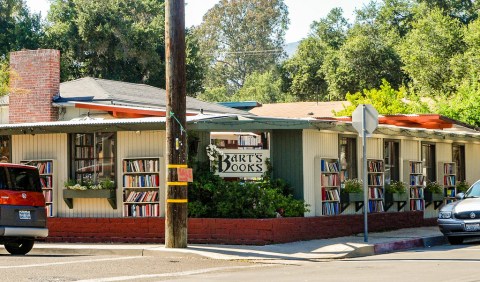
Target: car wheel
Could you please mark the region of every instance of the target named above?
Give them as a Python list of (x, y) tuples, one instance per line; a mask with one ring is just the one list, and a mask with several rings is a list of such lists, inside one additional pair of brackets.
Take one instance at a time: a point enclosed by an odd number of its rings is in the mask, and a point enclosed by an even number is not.
[(16, 242), (5, 243), (5, 248), (10, 254), (15, 255), (24, 255), (31, 251), (31, 248), (32, 250), (34, 244), (34, 240), (27, 239), (23, 239)]
[(462, 237), (447, 237), (448, 240), (451, 245), (455, 245), (462, 244), (464, 240), (464, 238)]

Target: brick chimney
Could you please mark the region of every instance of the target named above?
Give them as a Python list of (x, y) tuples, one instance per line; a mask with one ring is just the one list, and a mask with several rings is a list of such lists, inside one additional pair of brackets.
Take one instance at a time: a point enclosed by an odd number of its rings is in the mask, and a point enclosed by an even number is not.
[(60, 79), (60, 51), (49, 49), (40, 49), (38, 50), (25, 50), (10, 53), (10, 66), (12, 71), (10, 77), (10, 83), (11, 89), (9, 97), (9, 123), (42, 122), (58, 120), (58, 108), (52, 106), (52, 98), (59, 93)]

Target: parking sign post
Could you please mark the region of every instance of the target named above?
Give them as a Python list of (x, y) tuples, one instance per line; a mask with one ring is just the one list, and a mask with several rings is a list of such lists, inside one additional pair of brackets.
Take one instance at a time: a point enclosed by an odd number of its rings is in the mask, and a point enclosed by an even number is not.
[(378, 113), (376, 109), (371, 105), (367, 104), (359, 104), (352, 114), (352, 125), (357, 131), (362, 139), (363, 171), (363, 180), (364, 202), (364, 242), (368, 242), (368, 205), (367, 166), (366, 143), (366, 138), (371, 136), (378, 125)]

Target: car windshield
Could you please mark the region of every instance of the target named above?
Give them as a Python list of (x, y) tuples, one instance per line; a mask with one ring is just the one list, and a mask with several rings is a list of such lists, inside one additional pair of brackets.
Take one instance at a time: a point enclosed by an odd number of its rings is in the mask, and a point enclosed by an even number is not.
[(38, 172), (37, 170), (19, 167), (0, 167), (0, 190), (30, 191), (38, 192), (42, 191)]
[(465, 198), (475, 198), (480, 197), (480, 181), (477, 181), (469, 188), (465, 194)]

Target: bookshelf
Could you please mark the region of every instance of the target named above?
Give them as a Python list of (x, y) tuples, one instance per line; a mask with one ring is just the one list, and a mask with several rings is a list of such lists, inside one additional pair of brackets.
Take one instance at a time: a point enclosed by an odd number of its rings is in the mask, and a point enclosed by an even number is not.
[(367, 159), (367, 174), (368, 198), (369, 212), (384, 212), (384, 161), (377, 159)]
[(47, 216), (51, 217), (55, 216), (54, 201), (57, 190), (56, 181), (56, 170), (55, 160), (51, 159), (43, 159), (41, 160), (22, 160), (21, 163), (27, 165), (36, 166), (39, 172), (42, 191), (44, 195), (46, 204), (46, 208)]
[(315, 160), (315, 172), (317, 181), (315, 181), (316, 206), (316, 215), (337, 215), (341, 213), (340, 204), (340, 168), (338, 159), (330, 158), (317, 158)]
[(404, 181), (408, 184), (409, 194), (410, 210), (415, 211), (420, 211), (424, 210), (425, 206), (424, 197), (424, 176), (422, 170), (422, 161), (416, 161), (406, 160), (404, 163)]
[(142, 158), (126, 158), (122, 160), (122, 180), (124, 199), (123, 207), (124, 207), (123, 213), (125, 217), (156, 217), (160, 216), (160, 158), (154, 157), (144, 157)]
[(440, 162), (438, 168), (438, 174), (439, 184), (443, 185), (444, 193), (444, 204), (449, 203), (455, 201), (456, 191), (456, 163), (452, 162)]

